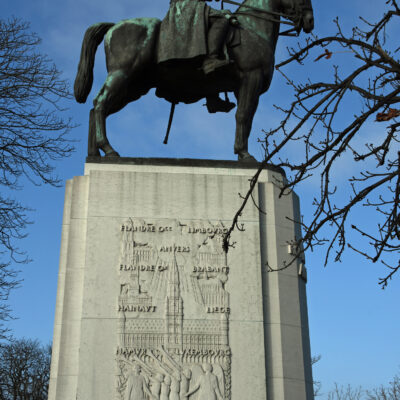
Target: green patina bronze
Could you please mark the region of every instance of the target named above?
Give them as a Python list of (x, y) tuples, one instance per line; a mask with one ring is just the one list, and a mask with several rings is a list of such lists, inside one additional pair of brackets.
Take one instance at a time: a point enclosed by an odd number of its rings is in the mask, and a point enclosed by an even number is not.
[(193, 58), (199, 56), (203, 56), (207, 54), (206, 30), (209, 11), (209, 7), (203, 1), (183, 0), (175, 0), (171, 2), (169, 10), (166, 16), (161, 22), (160, 31), (159, 47), (157, 55), (158, 62), (164, 62), (173, 59), (182, 59)]
[(171, 60), (181, 60), (204, 56), (208, 53), (207, 34), (210, 18), (225, 18), (230, 16), (230, 11), (216, 10), (205, 4), (205, 1), (199, 0), (172, 0), (167, 15), (162, 21), (160, 27), (160, 34), (157, 58), (159, 63)]
[[(273, 36), (270, 29), (265, 29), (265, 21), (259, 18), (255, 18), (251, 16), (241, 15), (236, 16), (239, 20), (242, 26), (244, 26), (258, 36), (267, 41), (273, 40)], [(248, 0), (240, 7), (239, 7), (238, 11), (251, 11), (250, 7), (254, 7), (267, 10), (272, 9), (271, 0)]]
[(276, 45), (279, 36), (280, 16), (283, 15), (290, 20), (296, 31), (310, 32), (313, 27), (313, 15), (311, 0), (244, 0), (236, 12), (222, 11), (209, 7), (204, 0), (171, 0), (169, 10), (163, 21), (153, 18), (139, 18), (129, 19), (116, 23), (98, 23), (87, 29), (83, 42), (80, 62), (74, 88), (75, 97), (78, 102), (85, 102), (92, 86), (95, 51), (104, 38), (108, 75), (106, 81), (94, 100), (89, 123), (89, 156), (100, 155), (100, 149), (107, 156), (119, 156), (108, 141), (105, 122), (108, 115), (117, 112), (130, 102), (137, 100), (152, 88), (156, 88), (156, 95), (165, 99), (173, 104), (172, 111), (177, 103), (193, 103), (205, 98), (209, 112), (229, 112), (235, 105), (218, 97), (220, 92), (233, 92), (237, 98), (236, 131), (234, 150), (240, 160), (255, 160), (248, 152), (248, 139), (260, 96), (267, 91), (273, 77)]

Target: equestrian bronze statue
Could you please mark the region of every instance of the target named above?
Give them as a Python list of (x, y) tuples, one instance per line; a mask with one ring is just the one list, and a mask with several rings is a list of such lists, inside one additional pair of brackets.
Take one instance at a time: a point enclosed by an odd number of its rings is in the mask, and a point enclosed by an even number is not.
[(234, 151), (240, 161), (255, 160), (248, 152), (248, 140), (260, 95), (268, 90), (273, 76), (275, 50), (282, 23), (294, 26), (289, 32), (312, 32), (314, 22), (311, 0), (245, 0), (241, 4), (231, 0), (223, 0), (227, 3), (239, 5), (238, 9), (232, 13), (226, 10), (216, 10), (208, 6), (204, 0), (171, 0), (169, 11), (163, 20), (152, 18), (137, 18), (125, 20), (118, 23), (98, 23), (88, 28), (85, 34), (74, 90), (76, 101), (85, 103), (92, 86), (94, 60), (97, 47), (104, 39), (108, 77), (93, 102), (94, 106), (90, 113), (88, 156), (100, 155), (100, 150), (107, 156), (119, 156), (108, 140), (106, 132), (106, 118), (147, 93), (152, 88), (156, 88), (156, 95), (167, 100), (174, 106), (180, 102), (190, 104), (205, 98), (209, 112), (229, 112), (235, 105), (218, 97), (221, 92), (233, 92), (237, 100), (236, 131)]

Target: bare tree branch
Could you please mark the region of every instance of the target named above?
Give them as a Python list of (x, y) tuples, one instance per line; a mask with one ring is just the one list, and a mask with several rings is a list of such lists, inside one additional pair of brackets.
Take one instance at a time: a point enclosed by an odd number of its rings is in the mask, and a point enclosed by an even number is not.
[[(63, 101), (71, 98), (67, 84), (54, 64), (44, 55), (39, 52), (40, 40), (37, 35), (29, 31), (29, 24), (14, 18), (6, 21), (0, 19), (0, 185), (2, 189), (0, 196), (0, 254), (2, 258), (0, 265), (0, 324), (10, 318), (10, 310), (6, 303), (10, 290), (18, 286), (19, 282), (15, 271), (12, 270), (10, 263), (24, 263), (29, 260), (16, 243), (26, 236), (25, 229), (30, 222), (28, 218), (29, 207), (21, 204), (15, 198), (15, 189), (21, 189), (26, 179), (35, 185), (46, 184), (58, 186), (60, 182), (54, 173), (52, 162), (70, 155), (73, 150), (71, 142), (66, 136), (73, 125), (70, 119), (64, 119), (61, 115)], [(6, 334), (5, 325), (0, 325), (0, 338)]]
[(47, 400), (48, 388), (50, 373), (51, 346), (41, 346), (38, 341), (27, 339), (20, 339), (7, 344), (0, 345), (0, 399), (5, 400), (23, 400), (27, 399), (38, 400)]
[[(282, 123), (266, 132), (262, 145), (266, 155), (250, 184), (249, 193), (253, 190), (262, 169), (268, 164), (285, 169), (287, 177), (281, 191), (281, 195), (296, 188), (304, 181), (320, 176), (320, 191), (313, 199), (314, 214), (305, 221), (295, 221), (302, 226), (303, 238), (296, 241), (297, 255), (318, 245), (326, 245), (325, 266), (329, 260), (340, 261), (345, 249), (351, 249), (374, 263), (380, 261), (386, 273), (378, 282), (384, 288), (400, 268), (398, 261), (400, 250), (399, 220), (400, 184), (400, 156), (397, 149), (399, 141), (400, 110), (395, 107), (400, 103), (400, 62), (398, 58), (399, 48), (395, 39), (391, 40), (386, 35), (388, 26), (399, 22), (400, 10), (395, 0), (386, 1), (387, 9), (381, 19), (373, 23), (363, 20), (366, 28), (353, 27), (351, 35), (344, 34), (338, 19), (334, 20), (337, 34), (322, 38), (314, 37), (306, 40), (305, 45), (289, 49), (289, 58), (276, 66), (295, 94), (293, 101), (287, 107), (275, 106), (283, 114)], [(328, 63), (335, 59), (337, 53), (346, 53), (348, 63), (341, 67), (333, 65), (333, 72), (327, 79), (314, 82), (310, 79), (303, 83), (296, 83), (283, 71), (283, 67), (295, 61), (302, 65), (309, 62)], [(363, 220), (355, 225), (353, 213), (361, 207), (368, 207), (374, 211), (375, 227)], [(242, 206), (236, 214), (224, 242), (224, 249), (228, 250), (230, 237), (250, 196), (246, 194)], [(298, 149), (302, 146), (302, 158), (282, 158), (285, 149), (295, 142)], [(365, 139), (364, 131), (375, 123), (376, 133), (372, 143)], [(336, 172), (341, 166), (344, 159), (348, 166), (338, 180)], [(353, 240), (354, 234), (367, 241)], [(345, 191), (348, 195), (347, 200), (343, 198)], [(347, 234), (348, 230), (353, 232), (352, 237)], [(288, 267), (284, 264), (278, 270)]]

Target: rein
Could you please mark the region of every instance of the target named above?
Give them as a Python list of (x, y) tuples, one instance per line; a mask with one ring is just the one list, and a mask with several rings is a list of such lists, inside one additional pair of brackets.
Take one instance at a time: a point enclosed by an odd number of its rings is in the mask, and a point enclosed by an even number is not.
[(242, 6), (255, 11), (260, 12), (271, 15), (281, 17), (288, 19), (289, 19), (290, 16), (291, 15), (278, 12), (266, 10), (257, 7), (246, 5), (242, 3), (237, 2), (233, 0), (220, 0), (223, 2), (221, 3), (226, 3), (238, 6)]
[[(290, 19), (291, 15), (279, 12), (272, 11), (266, 10), (256, 7), (237, 2), (233, 0), (221, 0), (221, 8), (223, 8), (223, 4), (227, 3), (232, 5), (245, 7), (249, 9), (249, 11), (238, 11), (234, 12), (234, 15), (245, 15), (265, 20), (265, 21), (279, 23), (289, 25), (294, 27), (279, 34), (282, 36), (298, 36), (302, 27), (299, 24), (301, 18), (300, 18), (304, 11), (311, 9), (307, 6), (296, 7), (295, 18), (298, 22), (287, 21), (283, 21), (279, 19), (274, 19), (274, 17), (281, 17), (286, 19)], [(267, 17), (255, 14), (250, 11), (256, 11), (257, 13), (261, 13), (270, 15), (272, 17)]]
[[(236, 10), (235, 15), (246, 15), (261, 19), (266, 20), (264, 21), (275, 22), (293, 26), (296, 27), (297, 25), (296, 23), (288, 21), (283, 21), (276, 19), (270, 18), (255, 14), (251, 12), (245, 11), (237, 11)], [(231, 3), (231, 1), (228, 2)]]

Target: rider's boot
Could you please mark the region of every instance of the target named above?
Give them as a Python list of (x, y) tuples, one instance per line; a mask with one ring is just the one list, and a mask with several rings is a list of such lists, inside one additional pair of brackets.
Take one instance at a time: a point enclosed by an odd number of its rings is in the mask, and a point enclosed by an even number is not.
[(217, 95), (209, 96), (207, 97), (207, 101), (206, 103), (207, 109), (209, 113), (224, 112), (228, 113), (229, 112), (235, 107), (235, 103), (230, 102), (227, 98), (227, 100), (223, 100), (216, 94)]
[(229, 26), (229, 20), (223, 16), (219, 18), (215, 18), (211, 25), (210, 29), (208, 33), (208, 48), (209, 50), (208, 55), (204, 61), (202, 68), (205, 74), (208, 74), (219, 68), (226, 66), (230, 64), (229, 60), (220, 58), (220, 54), (222, 53), (222, 48), (226, 38), (228, 32)]

